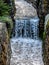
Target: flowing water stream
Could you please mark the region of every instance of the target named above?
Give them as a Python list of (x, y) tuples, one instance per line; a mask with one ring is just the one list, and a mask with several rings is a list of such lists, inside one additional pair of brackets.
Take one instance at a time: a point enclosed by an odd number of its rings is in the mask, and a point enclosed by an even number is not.
[(17, 19), (15, 25), (15, 36), (16, 38), (21, 37), (29, 38), (27, 37), (31, 38), (36, 39), (40, 36), (38, 36), (39, 34), (39, 27), (38, 29), (39, 25), (39, 20), (36, 16), (36, 18), (24, 19)]
[[(11, 42), (10, 40), (12, 52), (11, 56), (11, 60), (10, 65), (44, 65), (43, 61), (42, 52), (42, 40), (39, 39), (39, 27), (38, 29), (39, 25), (39, 18), (37, 16), (33, 18), (30, 18), (26, 17), (28, 18), (24, 17), (23, 19), (23, 17), (15, 20), (15, 37), (11, 38)], [(16, 0), (17, 2), (18, 3), (18, 1), (20, 6), (21, 3), (20, 2), (25, 3), (26, 3), (26, 1), (20, 0)], [(25, 13), (23, 9), (23, 13), (22, 17), (24, 15), (25, 17), (24, 13)], [(33, 6), (29, 5), (31, 6), (28, 5), (30, 4), (26, 4), (27, 7), (27, 5), (30, 6), (28, 8)], [(17, 15), (21, 16), (19, 12)], [(28, 16), (31, 15), (30, 12)], [(17, 8), (18, 8), (18, 7), (17, 6)], [(32, 12), (32, 11), (31, 10), (31, 12)], [(18, 5), (18, 4), (17, 4), (17, 5)]]

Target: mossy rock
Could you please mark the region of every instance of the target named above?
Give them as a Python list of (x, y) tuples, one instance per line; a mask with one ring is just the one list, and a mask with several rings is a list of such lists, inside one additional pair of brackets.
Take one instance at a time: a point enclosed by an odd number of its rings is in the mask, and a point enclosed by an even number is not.
[(49, 26), (49, 15), (48, 13), (45, 17), (45, 28), (44, 26), (45, 32), (46, 30)]
[(13, 28), (13, 24), (12, 20), (10, 16), (0, 16), (0, 22), (5, 23), (6, 23), (7, 29), (10, 37), (12, 29)]
[(49, 28), (49, 19), (46, 26), (46, 30), (47, 29)]

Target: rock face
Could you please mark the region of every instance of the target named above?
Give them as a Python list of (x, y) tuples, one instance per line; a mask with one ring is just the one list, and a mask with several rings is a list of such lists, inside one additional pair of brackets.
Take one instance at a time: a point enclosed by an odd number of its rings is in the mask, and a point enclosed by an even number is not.
[(38, 5), (37, 5), (40, 0), (24, 0), (30, 3), (32, 3), (32, 4), (36, 9)]
[(9, 39), (6, 27), (5, 23), (1, 23), (0, 21), (0, 65), (10, 65), (10, 56), (11, 50), (10, 46)]
[(49, 12), (49, 0), (40, 0), (38, 10), (39, 13), (38, 14), (40, 18), (40, 32), (41, 34), (44, 29), (44, 23), (45, 17)]
[(43, 65), (49, 65), (49, 35), (47, 35), (44, 43), (45, 43), (45, 47), (44, 54), (44, 62), (45, 64)]
[[(46, 38), (44, 42), (44, 61), (45, 65), (49, 65), (49, 20), (48, 16), (49, 18), (48, 14), (45, 19), (45, 21), (46, 25), (45, 23), (46, 28), (45, 26), (46, 30), (45, 28), (46, 34)], [(48, 24), (47, 25), (47, 23), (48, 23)]]

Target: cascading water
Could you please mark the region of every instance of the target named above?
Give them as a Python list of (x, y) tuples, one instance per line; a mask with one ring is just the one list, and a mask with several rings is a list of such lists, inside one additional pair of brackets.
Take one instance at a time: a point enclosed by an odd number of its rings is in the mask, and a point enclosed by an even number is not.
[(15, 25), (16, 23), (15, 28), (15, 35), (16, 39), (18, 37), (25, 37), (26, 38), (27, 37), (35, 39), (37, 39), (39, 34), (39, 27), (38, 29), (39, 23), (39, 19), (37, 18), (32, 18), (34, 19), (31, 18), (29, 19), (24, 19), (20, 20), (22, 19), (16, 20), (16, 21)]
[[(10, 42), (11, 42), (11, 49), (12, 49), (11, 62), (10, 62), (10, 65), (44, 65), (44, 63), (43, 63), (43, 58), (42, 58), (42, 41), (39, 39), (39, 29), (38, 26), (39, 26), (39, 18), (37, 16), (33, 18), (28, 18), (28, 16), (27, 17), (24, 17), (24, 16), (22, 18), (21, 17), (19, 19), (17, 18), (15, 22), (15, 37), (13, 37)], [(30, 8), (29, 8), (30, 6), (33, 7), (31, 5), (29, 6), (29, 4), (28, 3), (26, 4), (26, 1), (23, 1), (23, 0), (17, 0), (18, 2), (17, 2), (17, 6), (19, 1), (19, 6), (21, 4), (21, 2), (23, 3), (23, 6), (24, 6), (24, 2), (26, 5), (28, 4), (28, 6), (27, 7), (30, 9)], [(23, 13), (26, 13), (24, 12), (24, 9), (23, 9)], [(32, 15), (29, 13), (29, 15)], [(23, 8), (22, 6), (21, 8)], [(19, 13), (17, 15), (19, 15)], [(22, 14), (23, 16), (24, 14)], [(20, 1), (22, 1), (20, 2)], [(21, 9), (20, 10), (21, 11)], [(29, 7), (28, 6), (29, 6)], [(18, 8), (18, 7), (17, 8)], [(31, 9), (32, 9), (32, 8)], [(19, 9), (18, 10), (19, 10)], [(32, 12), (32, 11), (31, 11)], [(27, 13), (28, 13), (28, 12)], [(26, 16), (26, 15), (25, 16)]]

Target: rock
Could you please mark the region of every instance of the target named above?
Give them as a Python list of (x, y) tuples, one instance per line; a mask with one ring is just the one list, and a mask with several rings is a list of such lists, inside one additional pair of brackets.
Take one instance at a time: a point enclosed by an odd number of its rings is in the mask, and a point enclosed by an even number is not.
[(45, 65), (49, 65), (49, 13), (45, 18), (45, 27), (46, 37), (44, 41), (44, 61)]
[(10, 59), (11, 55), (10, 57), (11, 51), (11, 47), (10, 46), (9, 39), (6, 26), (5, 23), (1, 23), (0, 21), (0, 65), (10, 65)]
[(46, 29), (43, 30), (46, 30), (47, 23), (49, 22), (49, 15), (48, 13), (45, 17), (45, 24), (44, 28)]
[(45, 17), (49, 12), (49, 0), (40, 0), (39, 3), (38, 9), (38, 13), (40, 20), (40, 27), (39, 25), (40, 31), (40, 36), (43, 32), (41, 31), (44, 31), (44, 25)]
[(45, 40), (44, 43), (44, 65), (49, 65), (49, 36), (47, 35)]
[(37, 10), (38, 5), (36, 4), (40, 1), (36, 0), (24, 0), (30, 3), (32, 3), (32, 7), (33, 5)]
[(20, 1), (16, 0), (15, 1), (16, 12), (15, 17), (19, 18), (22, 17), (33, 17), (37, 16), (37, 12), (36, 9), (32, 6), (33, 5), (26, 2), (27, 1), (18, 0)]

